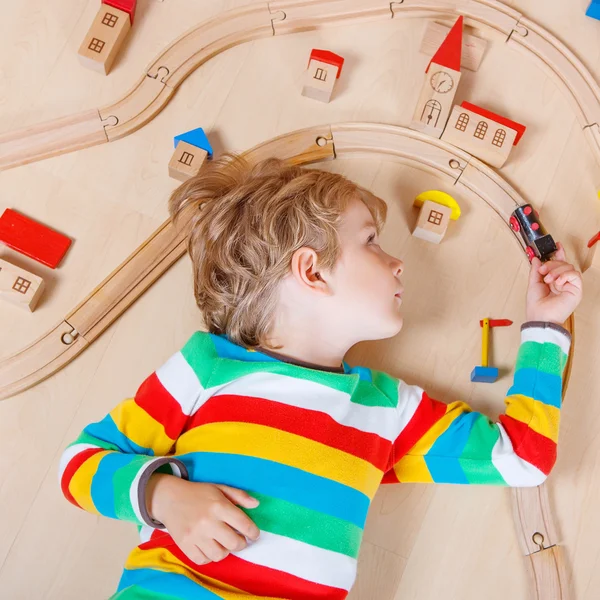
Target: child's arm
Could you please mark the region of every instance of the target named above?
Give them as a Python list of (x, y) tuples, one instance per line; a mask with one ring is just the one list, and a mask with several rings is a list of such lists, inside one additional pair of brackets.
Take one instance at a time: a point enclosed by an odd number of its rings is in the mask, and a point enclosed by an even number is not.
[(570, 347), (570, 334), (560, 326), (548, 323), (530, 322), (521, 327), (521, 345), (518, 353), (513, 384), (505, 397), (506, 411), (495, 423), (485, 415), (474, 411), (464, 402), (459, 401), (446, 404), (430, 398), (421, 388), (400, 382), (398, 408), (400, 413), (401, 431), (393, 445), (392, 466), (384, 476), (383, 483), (402, 482), (418, 482), (501, 485), (515, 487), (537, 486), (543, 482), (555, 463), (562, 393), (562, 378)]
[(184, 464), (176, 458), (167, 456), (183, 429), (187, 419), (204, 390), (197, 372), (188, 361), (191, 339), (183, 350), (176, 353), (162, 366), (144, 381), (133, 398), (126, 399), (100, 421), (86, 426), (76, 440), (65, 449), (60, 462), (59, 478), (62, 491), (66, 498), (76, 506), (93, 513), (159, 528), (164, 527), (149, 516), (145, 502), (145, 487), (153, 472), (168, 473), (187, 479), (189, 475)]

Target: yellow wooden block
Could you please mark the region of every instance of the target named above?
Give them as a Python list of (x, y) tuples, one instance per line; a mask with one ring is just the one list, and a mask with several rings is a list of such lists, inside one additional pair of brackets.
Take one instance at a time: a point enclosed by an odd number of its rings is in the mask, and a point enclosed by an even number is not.
[(33, 311), (42, 293), (44, 286), (44, 280), (40, 277), (29, 272), (3, 259), (0, 259), (0, 296), (5, 300)]
[(116, 8), (102, 4), (78, 51), (80, 62), (86, 67), (104, 74), (108, 73), (131, 26), (129, 14)]
[(208, 155), (207, 151), (183, 141), (179, 141), (169, 163), (169, 176), (183, 182), (198, 174), (202, 166)]
[(421, 207), (425, 201), (429, 200), (438, 204), (444, 205), (452, 209), (450, 217), (452, 220), (456, 220), (460, 217), (461, 213), (460, 207), (453, 197), (446, 193), (438, 190), (428, 190), (418, 195), (415, 199), (413, 205), (417, 207)]

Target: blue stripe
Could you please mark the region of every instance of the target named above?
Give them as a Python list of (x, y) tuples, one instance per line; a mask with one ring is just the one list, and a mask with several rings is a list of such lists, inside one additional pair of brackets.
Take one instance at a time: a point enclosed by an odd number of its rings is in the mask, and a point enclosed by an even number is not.
[[(90, 491), (93, 502), (98, 511), (103, 515), (112, 518), (119, 518), (116, 512), (115, 505), (115, 486), (113, 481), (115, 473), (120, 469), (128, 465), (133, 462), (138, 462), (141, 466), (149, 459), (133, 454), (124, 454), (117, 452), (111, 452), (102, 457), (98, 465), (97, 470), (92, 479), (91, 487)], [(129, 488), (126, 491), (127, 496), (126, 501), (129, 505)]]
[(368, 497), (359, 491), (335, 481), (303, 471), (299, 469), (260, 458), (221, 453), (202, 452), (174, 455), (188, 467), (190, 480), (222, 484), (242, 489), (250, 493), (254, 491), (288, 501), (316, 511), (348, 521), (363, 529), (370, 501)]
[(114, 600), (148, 598), (152, 596), (141, 593), (143, 589), (151, 592), (163, 594), (176, 600), (220, 600), (219, 596), (206, 589), (185, 575), (147, 568), (138, 569), (124, 569), (121, 579), (118, 586), (117, 592), (123, 592), (113, 596)]
[(102, 441), (116, 445), (123, 452), (131, 454), (141, 454), (154, 456), (154, 449), (143, 447), (138, 445), (124, 435), (118, 428), (111, 415), (107, 414), (100, 422), (93, 423), (88, 425), (84, 428), (84, 432)]
[(282, 362), (277, 359), (257, 351), (251, 351), (230, 341), (223, 335), (209, 334), (219, 357), (248, 362)]
[(562, 378), (558, 375), (546, 373), (533, 368), (522, 368), (515, 373), (513, 386), (508, 390), (507, 395), (520, 394), (530, 397), (541, 402), (557, 408), (561, 408), (562, 396)]
[(433, 480), (439, 483), (451, 483), (468, 484), (469, 482), (460, 464), (460, 457), (468, 441), (472, 428), (481, 413), (471, 412), (462, 414), (452, 421), (448, 428), (435, 442), (424, 458)]
[(353, 374), (358, 374), (360, 380), (368, 382), (372, 382), (373, 381), (371, 369), (365, 367), (359, 366), (352, 367), (346, 370), (346, 364), (344, 366), (346, 373)]

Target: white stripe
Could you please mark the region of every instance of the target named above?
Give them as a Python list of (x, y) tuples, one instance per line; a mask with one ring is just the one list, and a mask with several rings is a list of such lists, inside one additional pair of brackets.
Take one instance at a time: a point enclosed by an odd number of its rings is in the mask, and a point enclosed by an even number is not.
[(63, 475), (66, 468), (68, 464), (76, 455), (85, 450), (92, 448), (96, 449), (101, 447), (91, 444), (80, 443), (82, 444), (76, 444), (66, 449), (63, 453), (60, 460), (58, 474), (59, 486), (62, 479)]
[(156, 374), (161, 383), (169, 393), (179, 404), (183, 413), (188, 416), (191, 415), (195, 404), (198, 398), (203, 391), (203, 387), (193, 369), (185, 359), (181, 352), (177, 352), (169, 358), (169, 360), (156, 370)]
[(357, 562), (354, 558), (289, 538), (261, 530), (259, 540), (250, 543), (243, 551), (232, 553), (248, 562), (288, 573), (314, 583), (350, 590), (354, 582), (356, 575)]
[(528, 342), (526, 341), (541, 343), (552, 343), (558, 345), (564, 354), (568, 355), (571, 346), (571, 342), (565, 334), (549, 327), (527, 327), (521, 331), (521, 342)]
[(150, 541), (152, 534), (155, 530), (156, 529), (147, 525), (142, 525), (139, 535), (140, 535), (140, 543), (142, 544), (147, 542)]
[(538, 486), (546, 480), (547, 476), (535, 466), (516, 455), (514, 451), (512, 443), (503, 425), (498, 422), (498, 426), (500, 433), (500, 437), (497, 441), (492, 450), (492, 463), (500, 473), (506, 482), (511, 487), (531, 487)]
[(422, 401), (424, 391), (421, 387), (414, 385), (408, 385), (400, 379), (398, 389), (398, 407), (400, 418), (398, 425), (398, 432), (396, 437), (403, 431), (411, 420)]
[(327, 414), (339, 424), (377, 435), (390, 441), (394, 441), (399, 431), (398, 412), (395, 407), (367, 406), (352, 402), (349, 394), (316, 382), (268, 372), (261, 372), (247, 375), (225, 384), (209, 388), (206, 393), (214, 396), (229, 394), (258, 397), (290, 406), (317, 411)]

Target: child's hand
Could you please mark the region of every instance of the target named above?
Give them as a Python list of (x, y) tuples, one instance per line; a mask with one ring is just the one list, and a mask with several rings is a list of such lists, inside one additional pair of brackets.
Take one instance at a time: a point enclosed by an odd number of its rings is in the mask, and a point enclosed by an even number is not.
[(536, 257), (532, 259), (526, 302), (526, 317), (528, 321), (538, 321), (551, 322), (562, 325), (574, 311), (581, 301), (582, 295), (582, 277), (580, 272), (576, 270), (574, 266), (566, 262), (566, 257), (563, 245), (557, 242), (557, 251), (553, 259), (542, 264), (540, 260)]
[(256, 541), (260, 532), (252, 520), (235, 504), (248, 508), (255, 508), (259, 502), (241, 490), (224, 485), (215, 485), (206, 483), (192, 482), (168, 474), (156, 473), (151, 476), (147, 491), (147, 505), (151, 516), (164, 524), (173, 539), (181, 550), (196, 564), (205, 564), (212, 561), (220, 561), (232, 551), (240, 551), (248, 545), (244, 536)]

